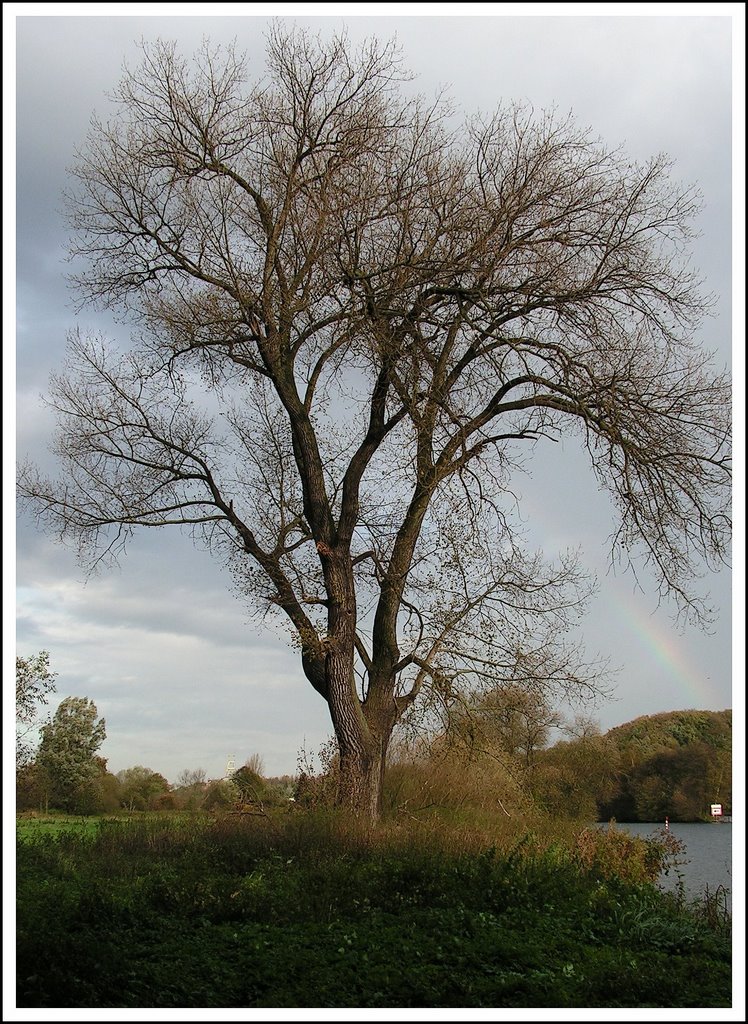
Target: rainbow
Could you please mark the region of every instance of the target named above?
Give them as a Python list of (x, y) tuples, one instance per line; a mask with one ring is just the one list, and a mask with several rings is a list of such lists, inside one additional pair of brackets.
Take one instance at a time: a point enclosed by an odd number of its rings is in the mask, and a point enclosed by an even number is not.
[[(599, 646), (601, 635), (598, 624), (604, 620), (607, 633), (613, 627), (620, 632), (624, 650), (630, 651), (633, 663), (642, 656), (651, 658), (652, 665), (662, 670), (664, 677), (684, 695), (683, 707), (690, 705), (696, 709), (713, 709), (719, 688), (688, 653), (688, 641), (681, 642), (678, 634), (669, 621), (666, 608), (652, 614), (635, 600), (623, 581), (613, 579), (609, 578), (592, 597), (586, 614), (579, 623), (591, 646)], [(531, 536), (540, 550), (547, 548), (554, 552), (573, 548), (580, 540), (578, 533), (572, 534), (550, 516), (547, 508), (530, 492), (522, 496), (523, 518), (531, 528)], [(597, 543), (594, 508), (596, 495), (586, 494), (586, 518), (591, 522), (580, 525), (586, 541)], [(621, 681), (626, 677), (626, 666), (620, 663), (618, 651), (604, 649), (601, 654), (611, 656), (611, 668), (622, 667)], [(606, 570), (592, 564), (589, 571), (602, 577)], [(593, 547), (587, 551), (588, 556), (595, 556)], [(601, 504), (605, 501), (604, 492), (599, 497)], [(577, 452), (567, 451), (567, 455), (574, 457)]]
[(611, 614), (615, 616), (614, 620), (627, 626), (647, 652), (651, 654), (656, 664), (672, 677), (688, 694), (696, 708), (710, 707), (714, 700), (714, 696), (707, 678), (690, 663), (681, 646), (666, 624), (660, 623), (654, 615), (650, 614), (631, 602), (609, 597), (607, 600), (611, 607)]

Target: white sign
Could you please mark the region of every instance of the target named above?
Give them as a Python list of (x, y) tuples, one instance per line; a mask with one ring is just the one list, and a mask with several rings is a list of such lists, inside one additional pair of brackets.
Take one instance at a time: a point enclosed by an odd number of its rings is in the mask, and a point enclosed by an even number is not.
[(711, 815), (716, 817), (722, 815), (722, 804), (711, 804)]

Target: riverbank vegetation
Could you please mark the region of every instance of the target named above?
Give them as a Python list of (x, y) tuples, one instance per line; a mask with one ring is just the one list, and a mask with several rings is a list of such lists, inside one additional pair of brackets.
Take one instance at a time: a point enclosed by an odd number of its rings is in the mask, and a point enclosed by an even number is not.
[(418, 823), (400, 818), (374, 830), (357, 829), (334, 813), (293, 808), (269, 814), (163, 814), (88, 820), (83, 830), (74, 820), (47, 834), (39, 821), (25, 821), (18, 838), (18, 1006), (25, 1007), (532, 1007), (730, 1006), (730, 922), (702, 914), (656, 889), (653, 880), (679, 853), (666, 836), (643, 841), (618, 830), (520, 829), (508, 820), (492, 828), (446, 827), (435, 818)]

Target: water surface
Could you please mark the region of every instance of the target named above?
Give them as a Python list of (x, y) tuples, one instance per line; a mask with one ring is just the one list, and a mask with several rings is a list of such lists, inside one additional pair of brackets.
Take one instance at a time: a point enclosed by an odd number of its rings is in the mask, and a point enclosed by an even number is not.
[[(686, 861), (661, 879), (660, 884), (663, 889), (675, 890), (681, 876), (687, 896), (699, 897), (707, 887), (712, 894), (720, 885), (731, 892), (732, 888), (732, 824), (725, 822), (710, 822), (706, 823), (670, 823), (669, 832), (686, 845), (685, 857)], [(644, 837), (650, 836), (662, 829), (663, 823), (616, 823), (616, 827), (627, 831), (631, 834)]]

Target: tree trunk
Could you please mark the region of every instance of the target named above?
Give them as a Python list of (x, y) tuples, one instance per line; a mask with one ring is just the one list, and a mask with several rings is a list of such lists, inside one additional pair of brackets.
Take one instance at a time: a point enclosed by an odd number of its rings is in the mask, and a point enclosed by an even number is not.
[(337, 803), (363, 824), (374, 824), (381, 815), (381, 796), (385, 756), (393, 724), (386, 721), (372, 709), (367, 710), (358, 695), (354, 670), (356, 626), (356, 595), (350, 555), (347, 549), (334, 551), (321, 541), (316, 545), (321, 557), (328, 600), (328, 627), (324, 671), (326, 695), (339, 750), (340, 770)]
[(389, 739), (389, 732), (377, 734), (372, 730), (356, 690), (353, 672), (352, 643), (350, 651), (331, 651), (326, 658), (326, 676), (329, 695), (328, 702), (337, 740), (340, 762), (338, 795), (337, 802), (361, 822), (372, 824), (377, 821), (381, 812), (381, 793), (384, 765), (384, 757)]
[(382, 811), (382, 796), (387, 747), (389, 739), (389, 735), (380, 739), (372, 738), (363, 751), (358, 744), (350, 745), (345, 738), (338, 737), (340, 756), (340, 777), (338, 795), (338, 804), (349, 810), (358, 821), (366, 825), (375, 825), (380, 818)]

